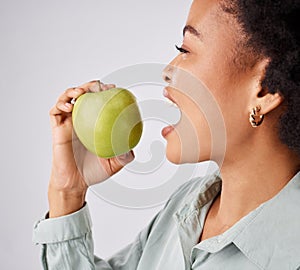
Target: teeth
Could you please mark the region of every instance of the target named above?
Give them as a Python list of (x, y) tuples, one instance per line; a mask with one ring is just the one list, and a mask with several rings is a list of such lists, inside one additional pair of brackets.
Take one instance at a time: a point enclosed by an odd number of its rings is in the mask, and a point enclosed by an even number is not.
[(169, 99), (167, 97), (165, 100), (167, 104), (171, 107), (175, 107), (178, 108), (177, 104), (176, 104)]
[(163, 94), (165, 97), (168, 96), (168, 93), (166, 89), (164, 87), (163, 92)]

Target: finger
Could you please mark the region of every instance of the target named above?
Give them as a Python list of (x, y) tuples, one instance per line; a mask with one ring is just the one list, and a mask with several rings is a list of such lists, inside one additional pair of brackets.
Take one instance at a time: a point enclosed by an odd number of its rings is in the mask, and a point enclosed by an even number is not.
[(73, 106), (75, 103), (76, 98), (85, 93), (84, 89), (82, 88), (69, 88), (59, 97), (55, 107), (56, 107), (57, 110), (54, 109), (55, 114), (58, 114), (60, 110), (62, 114), (63, 113), (66, 112), (68, 113), (72, 112), (73, 108)]
[(62, 95), (60, 95), (57, 101), (58, 102), (68, 102), (70, 103), (73, 98), (75, 99), (86, 92), (84, 88), (76, 87), (72, 88), (70, 88), (65, 91)]
[(113, 174), (119, 171), (120, 170), (127, 164), (134, 160), (135, 156), (133, 151), (132, 150), (128, 152), (119, 156), (115, 157), (109, 159), (110, 163), (110, 166), (111, 174)]
[(49, 113), (50, 117), (50, 122), (52, 127), (58, 126), (65, 122), (65, 120), (69, 118), (71, 115), (72, 114), (66, 111), (70, 110), (68, 108), (64, 108), (62, 109), (57, 106), (57, 104), (53, 107), (52, 107)]
[(60, 113), (68, 113), (72, 112), (73, 108), (73, 104), (69, 103), (72, 101), (66, 102), (63, 100), (61, 100), (57, 102), (55, 107), (59, 110), (62, 112)]
[[(83, 151), (80, 153), (78, 152), (74, 154), (76, 161), (77, 167), (82, 169), (79, 169), (81, 173), (86, 184), (89, 186), (99, 183), (103, 181), (108, 178), (111, 174), (107, 173), (111, 171), (106, 169), (105, 165), (109, 162), (104, 162), (99, 161), (99, 159), (96, 155), (88, 151), (82, 146)], [(101, 160), (103, 161), (103, 159), (100, 159)]]
[(97, 92), (101, 91), (101, 82), (99, 80), (95, 80), (84, 84), (80, 86), (79, 87), (84, 89), (86, 93), (87, 92)]
[(84, 90), (79, 88), (69, 88), (60, 96), (57, 102), (51, 109), (49, 112), (51, 125), (52, 127), (61, 125), (61, 124), (65, 122), (65, 120), (69, 118), (71, 114), (70, 114), (74, 106), (70, 103), (72, 98), (75, 98), (84, 93)]
[(61, 114), (70, 113), (72, 111), (73, 105), (71, 103), (62, 101), (59, 101), (50, 109), (49, 114), (51, 116), (56, 116)]
[(51, 116), (55, 116), (61, 114), (62, 112), (60, 109), (56, 107), (56, 103), (55, 106), (54, 106), (50, 109), (49, 114)]
[(84, 84), (79, 87), (82, 88), (87, 92), (96, 92), (108, 90), (109, 89), (114, 88), (117, 86), (114, 84), (105, 84), (101, 82), (99, 80), (95, 80)]
[(103, 91), (108, 90), (112, 88), (115, 88), (117, 86), (114, 84), (104, 84), (102, 87), (102, 89), (105, 90)]

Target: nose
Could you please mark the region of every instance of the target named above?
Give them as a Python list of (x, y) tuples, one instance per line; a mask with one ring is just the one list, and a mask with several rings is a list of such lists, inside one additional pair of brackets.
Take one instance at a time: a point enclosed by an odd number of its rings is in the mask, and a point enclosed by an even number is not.
[(170, 84), (172, 81), (172, 75), (174, 71), (174, 67), (172, 65), (168, 64), (164, 69), (162, 73), (162, 76), (164, 81)]

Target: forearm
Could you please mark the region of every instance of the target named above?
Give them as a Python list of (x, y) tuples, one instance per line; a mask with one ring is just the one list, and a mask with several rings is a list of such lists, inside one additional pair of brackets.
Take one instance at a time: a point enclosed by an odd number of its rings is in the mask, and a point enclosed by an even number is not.
[(48, 191), (49, 211), (49, 217), (51, 218), (58, 217), (66, 215), (73, 213), (77, 211), (83, 207), (85, 201), (86, 189), (80, 190), (81, 191), (75, 190), (71, 190), (67, 191), (63, 190), (58, 190), (54, 188), (53, 188), (50, 183)]

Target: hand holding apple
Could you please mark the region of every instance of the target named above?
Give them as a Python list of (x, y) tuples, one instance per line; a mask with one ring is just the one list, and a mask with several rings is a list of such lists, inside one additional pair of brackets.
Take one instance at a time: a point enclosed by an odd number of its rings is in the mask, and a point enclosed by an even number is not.
[(107, 159), (98, 157), (87, 150), (76, 137), (73, 133), (72, 114), (73, 106), (70, 102), (73, 98), (77, 99), (82, 95), (88, 92), (95, 92), (107, 90), (116, 86), (113, 85), (103, 85), (98, 81), (94, 81), (75, 88), (69, 88), (59, 97), (57, 102), (50, 111), (50, 118), (52, 133), (52, 167), (48, 193), (49, 207), (49, 213), (50, 217), (56, 217), (68, 214), (76, 211), (82, 207), (85, 200), (85, 196), (88, 186), (103, 181), (121, 169), (126, 164), (130, 162), (134, 159), (134, 153), (131, 151), (119, 157), (115, 157)]

